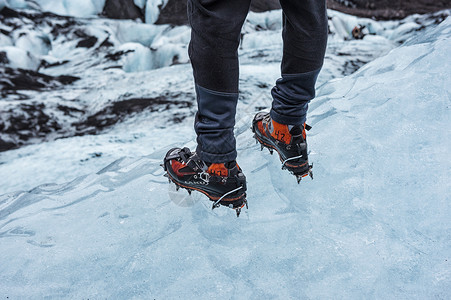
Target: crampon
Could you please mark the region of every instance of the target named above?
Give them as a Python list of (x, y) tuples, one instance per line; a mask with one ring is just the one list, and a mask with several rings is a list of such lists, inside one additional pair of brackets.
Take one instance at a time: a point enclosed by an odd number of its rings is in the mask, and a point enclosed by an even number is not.
[(235, 210), (238, 218), (243, 207), (247, 208), (246, 191), (246, 178), (241, 169), (236, 162), (232, 162), (224, 164), (209, 164), (201, 160), (195, 152), (191, 152), (188, 148), (174, 148), (169, 150), (164, 159), (164, 163), (161, 165), (165, 171), (165, 175), (171, 184), (172, 181), (176, 186), (176, 190), (182, 189), (186, 189), (190, 195), (192, 191), (198, 191), (205, 195), (213, 202), (212, 209), (225, 206)]
[(293, 126), (290, 129), (288, 125), (278, 124), (272, 120), (269, 113), (258, 113), (254, 118), (253, 123), (251, 128), (253, 132), (256, 143), (261, 145), (261, 150), (267, 148), (272, 156), (274, 150), (277, 152), (282, 163), (282, 169), (287, 170), (296, 177), (298, 184), (301, 182), (302, 178), (309, 176), (313, 179), (313, 175), (312, 171), (313, 165), (308, 162), (306, 134), (305, 130), (309, 130), (312, 128), (305, 124), (303, 126)]

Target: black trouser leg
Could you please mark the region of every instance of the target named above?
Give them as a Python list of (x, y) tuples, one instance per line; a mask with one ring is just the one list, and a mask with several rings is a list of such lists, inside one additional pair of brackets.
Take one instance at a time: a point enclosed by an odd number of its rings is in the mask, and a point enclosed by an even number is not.
[(188, 0), (188, 14), (192, 29), (191, 40), (189, 47), (189, 53), (193, 69), (197, 95), (198, 109), (195, 124), (198, 146), (197, 151), (201, 159), (208, 162), (217, 163), (232, 161), (236, 158), (236, 143), (233, 131), (235, 123), (235, 116), (238, 97), (239, 67), (237, 50), (240, 42), (241, 29), (248, 12), (251, 0)]
[[(196, 86), (198, 109), (195, 124), (198, 146), (197, 151), (202, 159), (208, 162), (219, 163), (236, 159), (236, 144), (233, 132), (238, 95), (239, 67), (237, 50), (239, 45), (241, 28), (250, 6), (250, 0), (188, 0), (188, 11), (192, 32), (189, 50)], [(327, 37), (327, 21), (325, 0), (280, 0), (283, 9), (284, 26), (283, 33), (284, 47), (282, 63), (282, 78), (278, 80), (272, 91), (274, 101), (271, 113), (272, 118), (279, 123), (295, 125), (304, 123), (309, 101), (314, 97), (316, 79), (323, 63)]]
[(315, 85), (317, 77), (323, 64), (327, 41), (328, 30), (326, 4), (326, 0), (280, 0), (283, 11), (283, 56), (281, 69), (282, 77), (277, 82), (272, 91), (273, 101), (271, 116), (278, 123), (294, 125), (302, 125), (305, 121), (309, 101), (315, 97)]

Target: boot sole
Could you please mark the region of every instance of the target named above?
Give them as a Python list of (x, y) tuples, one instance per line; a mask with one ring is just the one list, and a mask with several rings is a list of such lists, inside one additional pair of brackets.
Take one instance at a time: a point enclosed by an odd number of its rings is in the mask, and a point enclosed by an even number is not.
[[(197, 191), (202, 193), (208, 197), (210, 201), (216, 202), (222, 197), (213, 195), (208, 191), (197, 186), (189, 185), (185, 184), (177, 179), (169, 172), (167, 173), (169, 180), (173, 182), (177, 186), (185, 189), (189, 191)], [(231, 204), (233, 209), (241, 209), (246, 203), (246, 192), (235, 197), (226, 197), (222, 199), (218, 204), (229, 207)]]

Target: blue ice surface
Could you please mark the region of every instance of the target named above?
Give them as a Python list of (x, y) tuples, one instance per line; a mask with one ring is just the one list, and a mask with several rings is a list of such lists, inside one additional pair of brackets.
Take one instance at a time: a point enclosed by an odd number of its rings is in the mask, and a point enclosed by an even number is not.
[(249, 209), (238, 219), (232, 210), (224, 208), (211, 211), (211, 203), (199, 194), (187, 199), (172, 192), (159, 165), (166, 149), (141, 158), (119, 160), (97, 173), (60, 185), (44, 185), (27, 192), (8, 193), (0, 197), (0, 294), (3, 298), (150, 299), (451, 299), (451, 256), (450, 155), (451, 21), (449, 17), (443, 23), (364, 67), (355, 74), (323, 85), (310, 109), (309, 121), (313, 128), (309, 135), (310, 158), (314, 165), (315, 179), (297, 185), (293, 176), (281, 170), (278, 158), (258, 150), (248, 129), (251, 116), (241, 115), (237, 127), (240, 164), (247, 176)]

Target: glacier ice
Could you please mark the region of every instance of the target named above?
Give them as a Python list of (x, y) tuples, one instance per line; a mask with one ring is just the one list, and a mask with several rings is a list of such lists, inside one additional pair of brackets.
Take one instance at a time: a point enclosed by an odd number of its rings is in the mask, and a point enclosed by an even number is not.
[(152, 56), (151, 50), (149, 48), (142, 45), (138, 43), (126, 43), (120, 46), (120, 50), (125, 52), (132, 51), (125, 55), (125, 61), (123, 64), (123, 68), (125, 72), (137, 72), (149, 70), (153, 69)]
[(13, 40), (8, 36), (1, 33), (0, 34), (0, 46), (13, 46)]
[(102, 12), (106, 0), (80, 0), (76, 1), (70, 0), (34, 0), (39, 4), (43, 10), (49, 11), (54, 13), (62, 15), (66, 15), (78, 17), (88, 17), (96, 15)]
[(155, 39), (159, 37), (169, 26), (165, 25), (142, 24), (128, 21), (119, 23), (116, 33), (118, 40), (123, 43), (132, 42), (136, 42), (148, 47), (153, 43)]
[(39, 59), (34, 55), (29, 52), (17, 47), (11, 46), (0, 46), (0, 51), (6, 54), (7, 61), (6, 61), (5, 65), (14, 68), (19, 68), (26, 69), (35, 70), (39, 67), (40, 63)]
[(170, 0), (147, 0), (145, 10), (145, 22), (151, 24), (155, 23), (158, 19), (160, 13), (160, 9), (164, 7), (167, 3)]
[(144, 9), (146, 4), (147, 0), (134, 0), (134, 4), (138, 7), (142, 9)]
[[(322, 83), (310, 108), (308, 122), (314, 127), (309, 134), (310, 156), (314, 166), (315, 179), (297, 184), (290, 174), (281, 171), (278, 159), (258, 150), (248, 129), (258, 101), (267, 101), (258, 90), (253, 90), (248, 82), (242, 82), (242, 100), (239, 104), (236, 131), (240, 165), (247, 174), (249, 208), (238, 220), (232, 211), (224, 208), (212, 212), (206, 198), (194, 196), (191, 203), (175, 203), (159, 165), (167, 147), (146, 156), (123, 158), (92, 174), (79, 177), (68, 183), (42, 185), (28, 191), (8, 193), (0, 197), (0, 290), (6, 298), (143, 298), (170, 299), (176, 298), (301, 299), (335, 298), (342, 299), (447, 299), (451, 297), (450, 251), (451, 247), (450, 163), (451, 135), (450, 129), (451, 61), (451, 17), (436, 27), (415, 35), (402, 45), (363, 67), (352, 75)], [(241, 70), (250, 83), (265, 82), (277, 68), (276, 64), (246, 65)], [(157, 132), (165, 140), (195, 145), (191, 135), (186, 142), (173, 132), (177, 125)], [(188, 68), (179, 66), (159, 71), (187, 78)], [(190, 132), (192, 124), (185, 122), (180, 125), (183, 132)]]
[(50, 39), (47, 35), (43, 33), (33, 32), (22, 32), (19, 36), (15, 37), (15, 46), (28, 52), (38, 56), (43, 55), (47, 55), (51, 49), (51, 43)]

